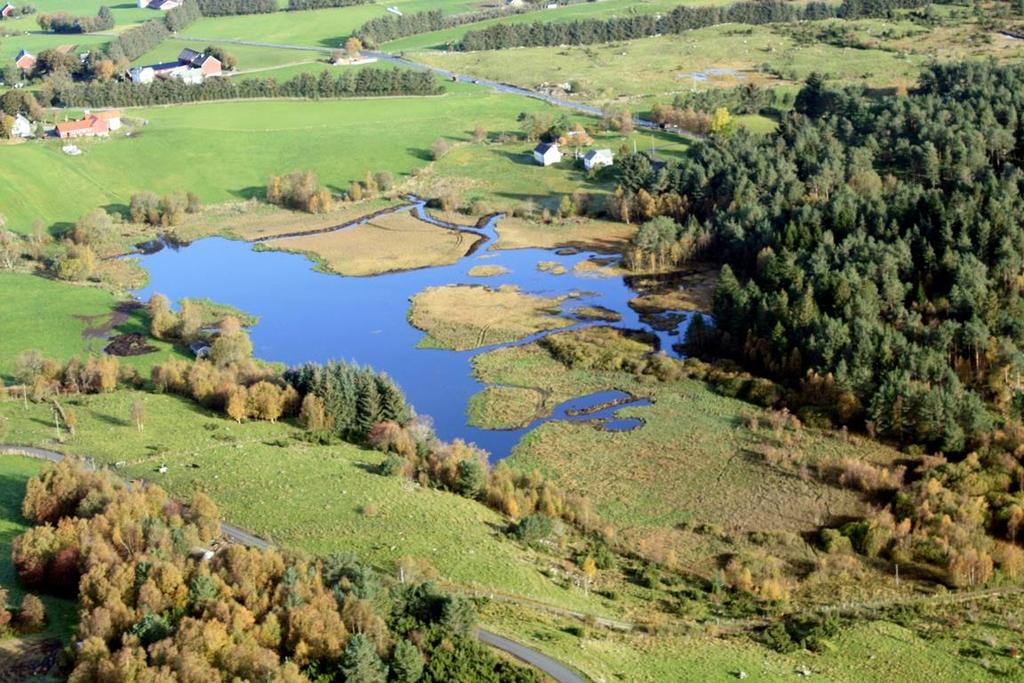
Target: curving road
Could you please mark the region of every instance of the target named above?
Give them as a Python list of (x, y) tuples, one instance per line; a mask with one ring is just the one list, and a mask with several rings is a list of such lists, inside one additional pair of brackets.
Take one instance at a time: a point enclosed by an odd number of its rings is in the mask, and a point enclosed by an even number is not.
[[(489, 88), (498, 92), (536, 99), (553, 105), (597, 117), (602, 116), (602, 110), (596, 106), (557, 97), (526, 88), (496, 81), (457, 74), (449, 70), (420, 63), (399, 55), (380, 51), (363, 50), (362, 54), (367, 57), (413, 69), (425, 70), (445, 79)], [(334, 52), (338, 48), (317, 47), (223, 38), (216, 39), (193, 36), (180, 36), (185, 40), (207, 43), (224, 43), (268, 48), (307, 51), (326, 53)], [(650, 130), (661, 130), (659, 126), (652, 121), (634, 116), (634, 123), (638, 127)], [(698, 135), (681, 130), (675, 132), (679, 136), (695, 140), (700, 139)]]
[[(479, 627), (474, 634), (482, 642), (504, 652), (541, 671), (558, 683), (588, 683), (588, 680), (566, 665), (534, 649)], [(267, 550), (273, 546), (270, 542), (252, 533), (234, 525), (222, 521), (221, 526), (224, 536), (236, 543)], [(61, 453), (36, 447), (0, 444), (0, 455), (20, 455), (59, 463), (65, 456)], [(87, 466), (93, 466), (90, 460), (86, 462)]]

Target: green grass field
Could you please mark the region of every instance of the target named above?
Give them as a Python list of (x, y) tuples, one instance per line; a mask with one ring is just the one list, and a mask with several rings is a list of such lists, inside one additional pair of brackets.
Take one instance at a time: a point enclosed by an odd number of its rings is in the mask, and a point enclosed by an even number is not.
[[(0, 291), (4, 291), (5, 303), (0, 308), (0, 380), (10, 380), (17, 355), (25, 350), (38, 350), (59, 361), (66, 361), (71, 357), (101, 353), (106, 343), (106, 333), (88, 337), (87, 330), (106, 327), (120, 299), (105, 291), (94, 287), (75, 285), (24, 274), (0, 273)], [(161, 350), (155, 353), (121, 359), (122, 364), (138, 368), (148, 375), (148, 368), (175, 353), (166, 343), (154, 342)], [(119, 332), (144, 332), (144, 323), (140, 317), (132, 316), (116, 327)]]
[[(511, 593), (572, 608), (608, 613), (602, 601), (577, 589), (563, 589), (541, 573), (545, 559), (511, 542), (503, 535), (504, 519), (477, 502), (372, 472), (382, 455), (345, 444), (318, 446), (302, 441), (300, 430), (285, 423), (236, 423), (203, 410), (179, 397), (119, 391), (113, 394), (65, 398), (65, 404), (75, 408), (79, 421), (75, 437), (57, 444), (47, 405), (29, 405), (26, 410), (19, 401), (0, 402), (0, 415), (8, 419), (8, 441), (36, 444), (93, 458), (103, 463), (124, 462), (122, 476), (148, 478), (183, 499), (202, 489), (219, 504), (225, 518), (289, 548), (316, 555), (350, 550), (388, 571), (399, 557), (412, 556), (431, 564), (440, 577), (468, 587)], [(132, 403), (137, 398), (144, 402), (146, 418), (142, 433), (132, 423)], [(162, 476), (154, 471), (164, 462), (170, 469)]]
[(133, 25), (152, 19), (160, 19), (164, 12), (143, 8), (138, 8), (136, 3), (127, 1), (114, 4), (108, 0), (39, 0), (34, 0), (30, 2), (14, 3), (24, 5), (30, 4), (36, 7), (38, 13), (0, 22), (2, 28), (14, 31), (39, 31), (36, 20), (37, 14), (65, 12), (78, 16), (95, 16), (101, 7), (105, 5), (111, 9), (115, 22), (115, 28), (108, 33), (113, 33), (125, 30)]
[(447, 13), (466, 11), (474, 6), (471, 0), (395, 0), (347, 7), (295, 12), (205, 18), (196, 22), (183, 32), (188, 37), (213, 38), (332, 48), (341, 47), (351, 34), (370, 19), (387, 16), (386, 7), (396, 5), (405, 13), (424, 11), (440, 8)]
[[(112, 37), (98, 34), (48, 34), (35, 33), (27, 35), (19, 35), (0, 38), (0, 60), (5, 65), (9, 63), (13, 64), (14, 59), (20, 50), (24, 49), (36, 55), (45, 50), (66, 47), (73, 48), (74, 52), (85, 52), (110, 42)], [(1, 23), (0, 27), (8, 28)]]
[[(13, 455), (0, 455), (0, 586), (8, 590), (12, 606), (19, 604), (25, 592), (19, 587), (13, 565), (10, 560), (12, 540), (28, 528), (28, 523), (21, 515), (21, 505), (28, 479), (37, 474), (43, 465), (41, 461)], [(76, 605), (66, 600), (40, 595), (44, 602), (48, 618), (46, 633), (66, 640), (71, 636), (76, 622)]]
[[(532, 201), (540, 207), (556, 211), (562, 196), (581, 188), (598, 199), (594, 208), (600, 208), (604, 195), (614, 189), (616, 175), (608, 169), (589, 177), (580, 164), (573, 160), (571, 150), (567, 149), (562, 162), (548, 167), (539, 167), (532, 158), (532, 150), (536, 143), (521, 141), (501, 144), (471, 144), (457, 146), (413, 180), (411, 189), (429, 198), (454, 191), (467, 206), (480, 199), (492, 209), (511, 210), (524, 201)], [(683, 154), (688, 145), (685, 139), (671, 134), (645, 131), (626, 136), (611, 132), (607, 133), (596, 131), (598, 120), (577, 116), (578, 121), (589, 128), (594, 138), (593, 148), (609, 148), (616, 154), (621, 147), (644, 149), (656, 148), (658, 154), (666, 158), (673, 158)], [(492, 136), (502, 131), (488, 130)]]
[(780, 81), (764, 65), (781, 72), (787, 80), (802, 80), (812, 71), (822, 71), (839, 80), (874, 85), (889, 85), (897, 82), (912, 83), (919, 69), (928, 60), (922, 55), (906, 55), (878, 49), (864, 50), (837, 47), (825, 44), (801, 45), (771, 26), (722, 25), (688, 32), (679, 36), (666, 36), (590, 46), (527, 48), (517, 49), (513, 60), (502, 50), (465, 53), (424, 52), (415, 54), (418, 60), (458, 72), (535, 88), (542, 83), (571, 82), (583, 99), (606, 102), (621, 97), (668, 96), (676, 92), (749, 83), (772, 85)]
[(539, 102), (474, 89), (432, 98), (392, 98), (320, 101), (246, 101), (129, 110), (125, 115), (149, 121), (130, 137), (117, 135), (107, 140), (81, 140), (82, 156), (73, 157), (61, 154), (59, 141), (34, 142), (3, 149), (4, 162), (0, 167), (0, 205), (11, 229), (27, 233), (33, 220), (40, 217), (48, 224), (73, 221), (96, 206), (123, 210), (133, 192), (146, 189), (159, 193), (193, 191), (207, 204), (262, 195), (268, 175), (299, 169), (316, 171), (325, 184), (339, 191), (347, 189), (350, 180), (362, 178), (367, 171), (388, 170), (400, 177), (428, 163), (430, 144), (438, 137), (467, 140), (477, 123), (497, 132), (514, 129), (517, 113), (549, 108)]

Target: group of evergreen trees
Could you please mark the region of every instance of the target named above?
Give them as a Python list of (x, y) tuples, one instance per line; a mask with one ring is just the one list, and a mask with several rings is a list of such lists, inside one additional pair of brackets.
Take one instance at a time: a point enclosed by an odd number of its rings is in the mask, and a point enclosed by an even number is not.
[(96, 17), (84, 16), (75, 16), (65, 12), (48, 13), (37, 15), (37, 23), (43, 31), (58, 33), (88, 33), (109, 30), (113, 28), (115, 24), (111, 9), (105, 5), (100, 7)]
[(167, 27), (171, 32), (176, 33), (183, 30), (196, 21), (205, 16), (196, 0), (186, 0), (181, 6), (170, 10), (165, 14), (164, 20)]
[(117, 38), (108, 45), (106, 49), (108, 56), (116, 62), (131, 62), (159, 45), (170, 36), (170, 32), (164, 20), (154, 19), (120, 33)]
[(298, 11), (327, 8), (345, 7), (364, 4), (368, 4), (372, 0), (288, 0), (288, 11)]
[(774, 135), (759, 137), (741, 133), (697, 143), (688, 156), (661, 169), (623, 159), (623, 192), (681, 197), (686, 210), (680, 239), (704, 246), (704, 254), (726, 263), (715, 295), (715, 341), (697, 352), (733, 355), (759, 371), (797, 384), (810, 373), (832, 376), (840, 392), (838, 419), (867, 425), (887, 437), (949, 452), (961, 452), (984, 439), (991, 423), (983, 401), (1018, 419), (1024, 406), (1024, 299), (1020, 291), (1024, 258), (1024, 67), (966, 63), (931, 67), (923, 73), (919, 90), (908, 96), (872, 100), (855, 93), (833, 90), (813, 76)]
[(203, 16), (207, 17), (267, 13), (272, 13), (278, 11), (278, 5), (276, 0), (198, 0), (198, 6)]
[(469, 51), (524, 47), (592, 44), (628, 40), (665, 34), (674, 34), (724, 23), (759, 24), (824, 19), (838, 17), (859, 18), (869, 16), (883, 16), (894, 9), (916, 7), (928, 4), (928, 0), (845, 0), (839, 7), (815, 0), (803, 6), (778, 0), (768, 0), (763, 2), (748, 1), (726, 6), (679, 6), (664, 15), (635, 15), (605, 19), (585, 19), (560, 23), (498, 24), (466, 34), (458, 45), (459, 50)]
[(301, 74), (281, 83), (273, 79), (246, 78), (242, 79), (210, 78), (199, 84), (189, 85), (174, 79), (159, 79), (147, 85), (121, 81), (99, 81), (68, 83), (53, 90), (52, 104), (71, 107), (124, 107), (231, 99), (264, 98), (321, 98), (410, 95), (432, 95), (437, 93), (439, 88), (435, 78), (428, 72), (408, 69), (394, 68), (390, 69), (366, 69), (356, 72), (348, 71), (337, 76), (325, 70), (319, 77), (308, 74)]
[[(283, 378), (305, 397), (314, 396), (320, 405), (316, 406), (317, 417), (323, 417), (322, 431), (333, 434), (347, 441), (365, 442), (373, 427), (379, 423), (388, 422), (403, 425), (410, 421), (412, 414), (401, 391), (391, 378), (370, 368), (342, 362), (330, 362), (325, 365), (310, 363), (287, 370)], [(314, 408), (305, 403), (303, 409), (308, 421)]]
[(354, 35), (360, 39), (364, 45), (371, 48), (402, 37), (426, 33), (482, 21), (501, 16), (529, 11), (529, 8), (505, 10), (496, 8), (471, 12), (447, 15), (438, 9), (401, 15), (401, 16), (389, 14), (372, 19), (361, 26)]

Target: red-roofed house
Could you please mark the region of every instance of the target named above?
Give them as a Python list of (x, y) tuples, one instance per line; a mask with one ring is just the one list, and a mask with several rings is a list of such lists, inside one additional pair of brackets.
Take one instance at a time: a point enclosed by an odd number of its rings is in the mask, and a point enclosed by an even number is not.
[(34, 68), (36, 64), (37, 60), (35, 56), (23, 49), (21, 49), (15, 59), (15, 63), (18, 68), (26, 71)]
[(109, 131), (117, 131), (121, 126), (121, 112), (118, 110), (106, 110), (104, 111), (96, 112), (93, 116), (107, 123)]
[(80, 121), (62, 122), (57, 124), (56, 128), (58, 136), (63, 139), (83, 137), (108, 136), (110, 129), (108, 121), (97, 116), (88, 116)]

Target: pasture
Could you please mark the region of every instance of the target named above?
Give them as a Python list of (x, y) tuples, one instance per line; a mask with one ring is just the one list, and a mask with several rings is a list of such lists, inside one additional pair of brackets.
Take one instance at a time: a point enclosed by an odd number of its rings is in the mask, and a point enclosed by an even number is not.
[[(288, 548), (317, 555), (351, 551), (389, 573), (398, 559), (411, 555), (441, 578), (467, 588), (500, 591), (573, 608), (607, 613), (602, 601), (584, 595), (583, 591), (563, 588), (542, 574), (543, 557), (508, 540), (502, 531), (507, 524), (501, 516), (472, 500), (417, 485), (409, 481), (374, 472), (383, 455), (347, 444), (317, 445), (304, 440), (302, 431), (287, 423), (249, 422), (240, 425), (176, 396), (120, 391), (112, 394), (69, 397), (63, 402), (78, 414), (76, 436), (56, 442), (48, 405), (29, 404), (27, 409), (18, 401), (0, 402), (0, 413), (9, 426), (7, 439), (90, 457), (103, 464), (124, 463), (118, 470), (126, 478), (148, 478), (184, 500), (197, 491), (204, 491), (220, 506), (224, 518)], [(138, 399), (145, 409), (144, 430), (138, 430), (132, 419), (132, 405)], [(155, 472), (162, 463), (169, 467), (166, 475)]]
[[(389, 171), (399, 178), (428, 163), (431, 143), (439, 137), (466, 141), (478, 123), (493, 131), (513, 130), (518, 112), (551, 109), (542, 103), (478, 90), (433, 97), (386, 98), (316, 101), (299, 100), (235, 101), (127, 110), (125, 115), (148, 123), (131, 134), (78, 142), (84, 154), (74, 157), (62, 154), (60, 141), (38, 141), (5, 148), (0, 173), (0, 201), (10, 229), (26, 233), (37, 217), (46, 223), (71, 222), (96, 206), (123, 212), (133, 192), (145, 189), (158, 193), (193, 191), (207, 204), (264, 196), (266, 177), (299, 169), (317, 172), (322, 182), (340, 194), (352, 180), (362, 179), (367, 171)], [(35, 178), (33, 183), (20, 182), (18, 178)]]
[(821, 71), (838, 80), (878, 86), (913, 83), (927, 57), (878, 49), (857, 49), (821, 43), (802, 44), (776, 26), (720, 25), (673, 36), (655, 37), (597, 45), (527, 48), (515, 49), (515, 59), (508, 59), (508, 51), (497, 50), (465, 53), (419, 52), (414, 57), (428, 64), (462, 73), (533, 88), (543, 83), (572, 83), (575, 96), (590, 101), (610, 101), (625, 97), (634, 98), (669, 97), (676, 92), (748, 84), (767, 86), (804, 79), (813, 71)]
[[(16, 358), (22, 351), (37, 350), (59, 361), (66, 361), (72, 357), (101, 353), (110, 328), (120, 332), (145, 332), (146, 321), (141, 312), (124, 317), (115, 310), (121, 300), (105, 291), (95, 287), (65, 283), (25, 274), (0, 273), (0, 290), (5, 294), (5, 303), (0, 308), (0, 381), (12, 379)], [(120, 358), (122, 364), (137, 368), (147, 374), (151, 365), (164, 360), (175, 352), (169, 344), (153, 341), (160, 351), (148, 355)]]
[(7, 30), (18, 31), (39, 31), (36, 20), (37, 14), (65, 12), (78, 16), (95, 16), (103, 5), (110, 7), (116, 26), (108, 33), (114, 33), (125, 30), (133, 25), (153, 19), (163, 18), (163, 12), (146, 8), (139, 9), (135, 2), (112, 3), (108, 0), (51, 0), (32, 0), (34, 1), (13, 4), (30, 4), (36, 7), (38, 13), (1, 21), (0, 26)]
[(191, 25), (185, 32), (187, 38), (240, 40), (272, 43), (282, 45), (298, 45), (323, 48), (340, 48), (354, 31), (371, 19), (387, 15), (386, 6), (396, 5), (405, 13), (431, 10), (439, 8), (448, 13), (468, 10), (474, 6), (473, 0), (443, 0), (439, 2), (428, 0), (395, 0), (391, 2), (382, 2), (346, 7), (278, 13), (204, 18)]

